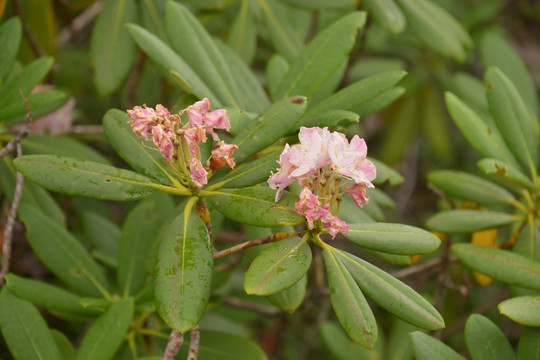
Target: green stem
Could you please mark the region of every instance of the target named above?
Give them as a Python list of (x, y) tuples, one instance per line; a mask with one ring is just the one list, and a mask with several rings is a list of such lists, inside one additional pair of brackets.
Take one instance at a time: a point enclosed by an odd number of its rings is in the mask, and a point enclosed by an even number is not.
[(154, 188), (158, 189), (161, 191), (169, 193), (175, 195), (186, 196), (190, 196), (193, 194), (188, 189), (184, 188), (179, 188), (158, 184), (145, 184), (147, 185)]
[(143, 328), (141, 329), (139, 329), (139, 333), (146, 335), (167, 339), (169, 338), (169, 335), (163, 333), (155, 330)]

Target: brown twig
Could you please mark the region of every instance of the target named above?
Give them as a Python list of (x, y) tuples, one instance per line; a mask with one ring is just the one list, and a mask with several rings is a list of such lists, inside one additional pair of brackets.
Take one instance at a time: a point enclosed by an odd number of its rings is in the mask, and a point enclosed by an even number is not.
[(39, 46), (27, 25), (21, 10), (20, 4), (20, 0), (14, 0), (13, 2), (14, 10), (15, 14), (20, 18), (24, 35), (33, 51), (37, 57), (41, 57), (46, 55), (42, 49)]
[(199, 327), (197, 324), (191, 331), (191, 340), (188, 353), (187, 360), (197, 360), (198, 356), (200, 339), (200, 334)]
[(253, 311), (263, 315), (272, 316), (279, 315), (280, 311), (274, 308), (269, 307), (252, 302), (243, 300), (238, 298), (229, 296), (223, 299), (223, 303), (230, 306), (234, 307)]
[(170, 336), (168, 341), (167, 346), (161, 360), (173, 360), (182, 344), (184, 339), (184, 335), (181, 333), (175, 330), (173, 330)]
[[(17, 172), (16, 179), (16, 184), (14, 192), (13, 200), (8, 217), (3, 235), (2, 254), (2, 267), (0, 271), (0, 287), (4, 284), (5, 276), (9, 270), (12, 245), (12, 233), (16, 215), (22, 195), (22, 190), (24, 182), (24, 176), (19, 172)], [(17, 146), (17, 156), (22, 156), (22, 147), (20, 143), (21, 141), (28, 133), (30, 126), (32, 120), (28, 103), (21, 88), (18, 89), (25, 105), (27, 120), (24, 127), (20, 130), (19, 134), (0, 151), (0, 158), (10, 152), (9, 147)]]
[[(447, 272), (449, 264), (449, 253), (451, 242), (451, 237), (447, 237), (447, 239), (443, 242), (442, 251), (440, 258), (441, 259), (440, 268), (435, 291), (434, 298), (434, 306), (437, 311), (441, 312), (443, 307), (444, 298), (447, 288), (448, 276)], [(441, 331), (435, 333), (436, 338), (440, 339), (442, 335)]]
[(299, 236), (303, 233), (296, 232), (291, 233), (279, 233), (273, 234), (263, 238), (249, 241), (239, 244), (221, 251), (216, 251), (214, 254), (214, 260), (221, 258), (240, 251), (251, 247), (268, 243), (285, 239), (294, 236)]
[(98, 1), (93, 4), (87, 8), (79, 15), (67, 26), (60, 31), (56, 38), (56, 46), (61, 47), (65, 45), (72, 39), (74, 35), (78, 33), (96, 17), (101, 11), (103, 7), (103, 1)]
[(426, 186), (431, 190), (435, 193), (435, 194), (449, 203), (452, 209), (456, 209), (456, 205), (453, 199), (452, 199), (448, 196), (441, 190), (434, 185), (430, 183)]
[(13, 150), (17, 144), (19, 144), (23, 138), (27, 136), (30, 129), (30, 125), (32, 120), (29, 108), (28, 103), (21, 88), (18, 88), (26, 108), (27, 119), (24, 126), (20, 130), (16, 137), (5, 145), (0, 151), (0, 158), (2, 158)]
[[(391, 273), (394, 277), (399, 279), (413, 276), (421, 274), (426, 274), (430, 272), (438, 269), (441, 265), (442, 260), (440, 258), (434, 259), (421, 264), (414, 265), (404, 269), (396, 271)], [(454, 264), (460, 261), (456, 258), (448, 258), (449, 264)]]
[[(15, 189), (12, 204), (10, 209), (3, 236), (2, 251), (2, 267), (0, 273), (0, 288), (5, 284), (5, 275), (9, 272), (12, 244), (12, 234), (16, 216), (22, 195), (22, 190), (24, 182), (24, 176), (19, 172), (17, 172)], [(22, 156), (22, 148), (20, 143), (17, 143), (17, 156)]]

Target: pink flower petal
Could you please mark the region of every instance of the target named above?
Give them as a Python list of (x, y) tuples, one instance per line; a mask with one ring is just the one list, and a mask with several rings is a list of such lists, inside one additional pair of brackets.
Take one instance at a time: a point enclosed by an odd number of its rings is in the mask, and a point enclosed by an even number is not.
[[(233, 144), (228, 144), (223, 141), (219, 141), (215, 148), (211, 153), (213, 159), (220, 164), (219, 169), (224, 162), (231, 168), (235, 168), (235, 163), (232, 157), (233, 153), (238, 147), (237, 145)], [(212, 167), (213, 170), (217, 170)]]
[(362, 209), (363, 205), (363, 204), (367, 204), (369, 200), (370, 199), (366, 197), (366, 189), (365, 191), (366, 184), (360, 183), (356, 183), (351, 186), (349, 186), (345, 187), (345, 193), (349, 193), (357, 206)]
[(332, 236), (332, 238), (335, 238), (340, 231), (342, 234), (346, 234), (348, 232), (349, 228), (347, 224), (336, 216), (332, 215), (333, 214), (328, 213), (326, 217), (322, 219), (324, 227), (325, 227)]
[(291, 173), (294, 169), (294, 167), (291, 163), (289, 157), (290, 146), (286, 144), (278, 162), (280, 164), (280, 168), (277, 173), (273, 173), (267, 181), (271, 189), (277, 189), (275, 201), (278, 202), (282, 195), (283, 190), (288, 186), (293, 183), (294, 183), (295, 179), (291, 177)]
[(192, 158), (189, 163), (191, 175), (192, 180), (197, 187), (200, 188), (204, 185), (206, 185), (208, 181), (207, 178), (207, 172), (202, 165), (200, 161), (196, 158)]
[(313, 194), (306, 186), (302, 191), (300, 195), (300, 201), (295, 204), (295, 208), (299, 214), (305, 216), (308, 223), (308, 227), (310, 230), (314, 228), (313, 222), (317, 220), (322, 219), (328, 216), (329, 204), (321, 205), (318, 197)]
[(152, 128), (152, 140), (161, 153), (164, 158), (168, 161), (172, 161), (172, 157), (174, 153), (174, 147), (171, 138), (174, 134), (171, 132), (165, 132), (161, 126), (157, 125)]
[(189, 128), (185, 130), (183, 134), (189, 149), (191, 157), (195, 157), (199, 150), (199, 145), (201, 141), (206, 142), (207, 140), (206, 133), (203, 128), (197, 127), (192, 127), (194, 128)]

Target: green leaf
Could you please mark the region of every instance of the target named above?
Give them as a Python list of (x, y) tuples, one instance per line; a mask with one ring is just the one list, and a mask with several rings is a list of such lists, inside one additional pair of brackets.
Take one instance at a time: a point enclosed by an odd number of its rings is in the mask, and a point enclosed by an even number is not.
[(487, 95), (490, 111), (498, 127), (505, 142), (521, 165), (536, 175), (536, 165), (538, 162), (538, 147), (539, 143), (538, 134), (538, 121), (529, 109), (510, 79), (499, 69), (491, 66), (487, 71), (484, 79), (487, 91)]
[(364, 118), (370, 115), (378, 112), (383, 109), (387, 107), (398, 99), (406, 93), (406, 89), (402, 87), (394, 87), (396, 88), (391, 88), (381, 93), (380, 95), (376, 96), (365, 103), (357, 107), (354, 111), (362, 118)]
[(112, 359), (122, 342), (130, 326), (134, 312), (134, 302), (133, 298), (125, 298), (114, 304), (102, 315), (94, 322), (86, 334), (77, 352), (76, 360), (90, 359), (101, 359), (105, 360)]
[(417, 360), (431, 360), (435, 359), (448, 360), (465, 360), (465, 358), (460, 355), (447, 345), (440, 341), (420, 331), (416, 331), (410, 334), (413, 347), (414, 354)]
[(540, 290), (540, 263), (529, 259), (523, 256), (508, 251), (470, 244), (457, 244), (452, 246), (452, 251), (459, 259), (463, 264), (472, 269), (495, 279), (509, 284), (521, 286), (529, 289)]
[(290, 67), (285, 57), (278, 53), (273, 55), (267, 63), (265, 74), (265, 77), (268, 90), (272, 99), (276, 99), (276, 94), (280, 84), (282, 80), (287, 73)]
[[(108, 141), (116, 152), (136, 171), (144, 175), (159, 181), (160, 183), (168, 185), (172, 184), (176, 181), (169, 171), (165, 160), (153, 144), (149, 145), (143, 144), (142, 140), (137, 138), (127, 122), (129, 118), (126, 112), (115, 109), (110, 109), (105, 115), (103, 119), (103, 129)], [(148, 146), (155, 148), (150, 150)]]
[(377, 203), (380, 207), (392, 210), (396, 210), (396, 204), (393, 199), (384, 192), (381, 190), (377, 188), (367, 188), (366, 193), (369, 197), (371, 202), (373, 202)]
[(341, 83), (348, 68), (348, 58), (346, 58), (327, 78), (314, 95), (310, 97), (310, 101), (312, 104), (316, 104), (334, 94)]
[(342, 251), (336, 250), (337, 255), (342, 263), (354, 279), (361, 290), (370, 298), (385, 309), (400, 318), (414, 325), (430, 330), (442, 329), (445, 325), (443, 319), (433, 306), (411, 288), (387, 273), (359, 258)]
[(404, 177), (396, 171), (390, 167), (378, 160), (371, 158), (367, 158), (375, 165), (377, 173), (377, 178), (372, 182), (376, 185), (381, 185), (387, 180), (391, 186), (396, 186), (402, 184), (404, 181)]
[(524, 327), (520, 338), (517, 350), (517, 360), (540, 360), (540, 328), (536, 327)]
[(356, 5), (355, 0), (335, 0), (331, 1), (323, 0), (280, 0), (283, 2), (289, 4), (293, 6), (304, 7), (304, 8), (317, 10), (324, 9), (338, 9), (354, 7)]
[(137, 21), (137, 8), (135, 0), (120, 0), (118, 1), (106, 1), (102, 10), (98, 16), (91, 35), (90, 54), (95, 73), (94, 80), (97, 90), (102, 96), (109, 95), (118, 89), (129, 73), (136, 58), (137, 50), (136, 46), (123, 25), (127, 23)]
[[(215, 331), (201, 330), (201, 338), (199, 348), (199, 359), (203, 360), (267, 360), (268, 358), (262, 349), (250, 340), (233, 335)], [(188, 346), (181, 346), (178, 358), (187, 359)]]
[(24, 203), (19, 211), (20, 218), (26, 225), (28, 242), (35, 253), (51, 272), (67, 284), (84, 294), (98, 297), (107, 293), (108, 284), (104, 274), (82, 246), (65, 228), (50, 219), (40, 211)]
[[(66, 92), (54, 89), (27, 95), (25, 94), (32, 119), (36, 119), (52, 112), (62, 106), (68, 99)], [(5, 122), (11, 124), (22, 123), (27, 120), (27, 114), (25, 105), (21, 97), (18, 101), (9, 103), (4, 106), (0, 115), (0, 122)]]
[(323, 250), (323, 257), (326, 267), (332, 305), (340, 323), (349, 336), (356, 342), (369, 349), (373, 348), (377, 339), (377, 327), (375, 319), (371, 310), (359, 287), (351, 275), (333, 250), (329, 247)]
[(276, 190), (261, 186), (259, 187), (249, 187), (237, 189), (222, 189), (218, 191), (213, 191), (209, 201), (214, 208), (230, 219), (246, 224), (263, 227), (295, 226), (304, 223), (304, 217), (297, 213), (294, 204), (298, 200), (297, 196), (285, 191), (280, 201), (276, 203), (275, 200)]
[(173, 72), (181, 82), (181, 88), (188, 93), (193, 93), (197, 98), (201, 99), (207, 97), (214, 107), (220, 106), (221, 103), (216, 96), (189, 65), (166, 44), (156, 36), (138, 25), (128, 23), (127, 28), (131, 35), (140, 48), (156, 63), (163, 69), (169, 73)]
[(162, 227), (174, 212), (174, 205), (169, 197), (163, 193), (159, 193), (143, 201), (130, 211), (124, 222), (120, 239), (118, 257), (118, 268), (117, 277), (119, 286), (124, 296), (132, 295), (139, 291), (145, 280), (148, 274), (145, 267), (147, 257), (150, 252), (153, 242), (157, 237)]
[(428, 176), (428, 181), (443, 191), (449, 196), (464, 200), (468, 200), (488, 207), (493, 206), (503, 206), (508, 205), (515, 201), (515, 197), (505, 189), (491, 182), (470, 174), (463, 172), (447, 170), (432, 171)]
[(172, 47), (180, 56), (214, 92), (221, 104), (228, 105), (239, 109), (239, 103), (240, 93), (233, 76), (221, 54), (210, 36), (206, 30), (192, 14), (182, 4), (172, 1), (167, 1), (165, 8), (165, 19), (167, 34)]
[[(315, 95), (327, 80), (342, 64), (347, 58), (355, 43), (358, 32), (364, 25), (366, 17), (364, 12), (354, 12), (341, 18), (336, 22), (326, 28), (312, 40), (309, 44), (292, 62), (289, 70), (282, 81), (276, 93), (276, 98), (280, 98), (293, 95), (302, 95), (307, 97), (311, 97)], [(332, 57), (327, 55), (332, 53)]]
[[(65, 216), (61, 209), (49, 192), (29, 181), (24, 181), (22, 195), (20, 204), (27, 204), (39, 210), (48, 217), (59, 224), (65, 224)], [(11, 203), (13, 199), (16, 181), (16, 170), (9, 156), (5, 156), (0, 161), (0, 182), (3, 193)]]
[(52, 57), (41, 57), (27, 65), (24, 69), (11, 78), (2, 85), (0, 92), (0, 105), (3, 109), (8, 104), (14, 103), (18, 102), (24, 104), (19, 88), (21, 89), (24, 95), (28, 96), (34, 87), (44, 78), (51, 68), (54, 61)]
[(446, 91), (445, 98), (447, 107), (454, 122), (469, 142), (481, 155), (485, 157), (498, 159), (516, 166), (517, 162), (506, 146), (503, 140), (496, 135), (473, 110), (466, 105), (452, 93)]
[(492, 174), (498, 177), (514, 186), (525, 187), (529, 189), (534, 190), (534, 186), (527, 176), (526, 176), (519, 170), (513, 166), (499, 160), (490, 158), (480, 160), (477, 164), (478, 167), (487, 174)]
[(251, 264), (244, 277), (244, 289), (248, 294), (263, 295), (269, 295), (277, 293), (291, 287), (296, 283), (305, 275), (311, 264), (311, 259), (312, 255), (306, 238), (294, 237), (276, 242), (264, 249), (255, 259)]
[(277, 307), (281, 310), (290, 313), (292, 313), (300, 306), (304, 299), (306, 293), (307, 283), (307, 275), (304, 275), (300, 280), (290, 287), (280, 292), (267, 296), (267, 298), (273, 305)]
[(156, 307), (161, 318), (173, 329), (183, 333), (191, 329), (197, 325), (205, 311), (210, 296), (213, 262), (213, 258), (209, 235), (205, 225), (187, 206), (185, 211), (173, 220), (162, 238), (155, 270), (155, 295)]
[(0, 49), (2, 49), (0, 56), (0, 84), (4, 80), (10, 69), (17, 55), (19, 48), (22, 32), (22, 28), (20, 20), (18, 17), (13, 17), (0, 25)]
[(538, 116), (538, 103), (536, 89), (532, 78), (523, 61), (513, 47), (501, 36), (494, 31), (484, 33), (480, 42), (480, 52), (482, 60), (486, 67), (492, 66), (497, 67), (503, 71), (513, 83), (523, 99), (535, 115)]
[(272, 46), (289, 61), (296, 59), (303, 47), (303, 43), (302, 40), (295, 30), (282, 18), (280, 18), (271, 5), (273, 5), (272, 1), (268, 2), (267, 0), (256, 0), (262, 10), (263, 18)]
[(297, 121), (303, 113), (307, 105), (307, 99), (303, 97), (293, 97), (281, 100), (273, 104), (259, 115), (258, 117), (242, 130), (238, 134), (232, 142), (238, 145), (238, 149), (234, 152), (234, 157), (237, 163), (240, 163), (252, 155), (272, 144), (280, 138), (294, 129)]
[(236, 81), (240, 96), (239, 99), (242, 109), (258, 113), (267, 108), (270, 104), (268, 97), (259, 80), (253, 72), (231, 48), (218, 39), (214, 39), (218, 49), (224, 58), (232, 74)]
[(522, 296), (509, 299), (502, 302), (498, 305), (498, 308), (501, 313), (516, 322), (526, 326), (540, 327), (540, 296)]
[(342, 198), (339, 215), (340, 219), (341, 219), (347, 223), (371, 223), (376, 221), (363, 209), (358, 208), (350, 196), (346, 196)]
[(239, 11), (231, 26), (228, 38), (228, 44), (243, 60), (246, 64), (250, 64), (253, 60), (255, 54), (256, 44), (256, 31), (254, 17), (250, 12), (249, 0), (242, 0), (239, 9)]
[(223, 185), (223, 187), (230, 188), (240, 188), (255, 185), (267, 180), (273, 171), (277, 170), (279, 166), (277, 162), (281, 153), (277, 152), (273, 152), (251, 162), (235, 167), (235, 169), (227, 174), (219, 183)]
[(385, 223), (361, 223), (359, 224), (349, 224), (349, 230), (345, 236), (350, 241), (359, 246), (378, 251), (394, 254), (410, 255), (421, 254), (426, 254), (434, 251), (440, 246), (440, 240), (430, 232), (426, 231), (422, 229), (406, 225)]
[(139, 12), (141, 16), (142, 23), (145, 29), (150, 30), (154, 34), (158, 36), (162, 41), (167, 42), (167, 36), (164, 23), (163, 17), (163, 13), (164, 7), (166, 0), (161, 0), (157, 1), (153, 0), (144, 0), (140, 1), (140, 7)]
[(309, 115), (303, 116), (298, 122), (297, 127), (322, 127), (336, 126), (339, 122), (344, 121), (350, 123), (355, 122), (359, 122), (360, 116), (354, 112), (343, 110), (328, 110), (318, 113), (313, 113), (313, 112)]
[(28, 301), (21, 299), (14, 295), (5, 287), (0, 294), (0, 312), (3, 314), (0, 317), (0, 325), (4, 339), (11, 353), (15, 359), (34, 360), (48, 360), (46, 359), (56, 360), (60, 358), (59, 352), (50, 330), (38, 310)]
[(385, 360), (413, 360), (413, 349), (410, 334), (411, 333), (420, 329), (413, 325), (396, 318), (392, 323), (392, 327), (388, 336), (388, 340), (384, 347)]
[(94, 317), (100, 313), (93, 309), (85, 308), (78, 302), (81, 297), (56, 286), (49, 284), (45, 282), (21, 277), (14, 274), (7, 274), (5, 277), (6, 281), (6, 285), (9, 290), (19, 297), (40, 306), (56, 312), (82, 318)]
[(70, 339), (65, 335), (59, 331), (51, 328), (51, 333), (59, 351), (60, 355), (60, 359), (67, 360), (74, 360), (76, 355), (75, 349), (71, 343)]
[(319, 330), (323, 341), (330, 352), (339, 360), (359, 360), (357, 359), (375, 360), (380, 354), (378, 347), (381, 342), (378, 341), (375, 348), (371, 350), (362, 347), (351, 340), (339, 325), (332, 321), (328, 321), (323, 323)]
[(465, 326), (465, 340), (472, 360), (482, 360), (487, 359), (498, 360), (508, 360), (515, 359), (514, 353), (511, 346), (506, 338), (499, 328), (490, 320), (482, 315), (478, 314), (473, 314), (468, 319)]
[(120, 235), (120, 230), (117, 224), (105, 217), (96, 213), (90, 211), (86, 211), (82, 215), (83, 226), (87, 237), (90, 241), (93, 250), (92, 252), (96, 257), (96, 252), (105, 255), (107, 260), (111, 258), (112, 262), (104, 262), (111, 267), (116, 267), (117, 263), (119, 241)]
[(465, 60), (465, 47), (473, 46), (472, 40), (468, 34), (458, 21), (436, 3), (426, 0), (396, 0), (407, 19), (407, 24), (416, 35), (421, 40), (434, 50), (444, 56), (452, 57), (459, 61)]
[(427, 227), (435, 231), (436, 231), (448, 234), (465, 234), (507, 225), (518, 220), (516, 216), (501, 212), (491, 211), (467, 210), (450, 210), (448, 211), (443, 211), (429, 218), (427, 222)]
[(21, 143), (23, 147), (23, 153), (28, 155), (31, 154), (47, 154), (69, 156), (81, 160), (87, 160), (109, 165), (111, 163), (101, 154), (89, 146), (83, 143), (66, 136), (58, 137), (34, 135), (29, 135), (23, 139)]
[(533, 223), (529, 221), (521, 230), (512, 250), (513, 252), (524, 256), (532, 260), (540, 261), (540, 228)]
[(135, 200), (146, 197), (155, 192), (155, 184), (148, 178), (133, 172), (98, 163), (73, 159), (68, 157), (49, 155), (25, 155), (14, 160), (14, 165), (20, 172), (39, 185), (49, 190), (70, 195), (88, 197), (105, 200)]
[(365, 3), (366, 8), (377, 24), (386, 29), (394, 33), (400, 33), (406, 28), (406, 20), (404, 14), (393, 0), (366, 0)]

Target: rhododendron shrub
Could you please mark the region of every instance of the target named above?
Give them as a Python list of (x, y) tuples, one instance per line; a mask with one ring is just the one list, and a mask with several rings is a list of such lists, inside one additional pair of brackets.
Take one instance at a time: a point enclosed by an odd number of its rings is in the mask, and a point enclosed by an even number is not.
[[(106, 112), (94, 138), (105, 155), (69, 138), (31, 137), (21, 142), (26, 155), (0, 160), (0, 178), (5, 201), (22, 204), (6, 211), (6, 227), (25, 240), (47, 270), (40, 281), (10, 268), (9, 258), (3, 255), (0, 300), (0, 327), (7, 347), (15, 358), (60, 359), (64, 354), (78, 359), (199, 358), (233, 357), (243, 359), (329, 357), (358, 358), (375, 348), (367, 357), (400, 358), (379, 347), (387, 333), (412, 347), (418, 359), (459, 356), (445, 345), (417, 329), (438, 330), (452, 323), (449, 333), (437, 333), (442, 340), (464, 323), (466, 342), (472, 357), (494, 345), (503, 358), (512, 358), (512, 350), (492, 321), (478, 315), (456, 320), (456, 311), (440, 316), (450, 297), (444, 297), (448, 289), (467, 295), (472, 287), (462, 265), (469, 267), (482, 286), (497, 281), (512, 285), (491, 300), (503, 315), (524, 326), (517, 357), (526, 359), (538, 343), (538, 319), (521, 309), (537, 314), (538, 266), (539, 208), (537, 94), (522, 83), (526, 73), (511, 55), (508, 46), (496, 51), (502, 39), (487, 37), (478, 50), (487, 69), (483, 85), (469, 75), (480, 68), (474, 53), (465, 54), (472, 40), (458, 22), (433, 2), (424, 0), (391, 0), (382, 8), (379, 2), (229, 1), (220, 9), (210, 0), (182, 5), (182, 1), (140, 2), (140, 6), (118, 7), (115, 1), (105, 1), (95, 28), (119, 30), (92, 37), (96, 85), (103, 96), (129, 78), (121, 104)], [(30, 89), (53, 66), (50, 58), (14, 61), (22, 31), (19, 19), (0, 22), (0, 42), (4, 55), (0, 69), (0, 123), (19, 123), (27, 112), (18, 90), (27, 95), (29, 115), (36, 116), (62, 105), (58, 90), (32, 94)], [(428, 218), (427, 226), (437, 233), (385, 220), (396, 204), (385, 192), (405, 179), (385, 163), (397, 163), (411, 143), (420, 144), (401, 168), (408, 174), (445, 164), (461, 166), (463, 147), (451, 148), (451, 139), (461, 146), (458, 129), (481, 156), (482, 177), (455, 170), (436, 170), (427, 177), (445, 209)], [(363, 54), (377, 55), (396, 48), (419, 47), (402, 58), (413, 81), (400, 85), (407, 72), (393, 68), (365, 66)], [(425, 199), (407, 191), (424, 183), (412, 183), (397, 191), (401, 215)], [(373, 32), (398, 31), (410, 25), (410, 32), (359, 41), (370, 13)], [(445, 114), (438, 100), (440, 86), (449, 86), (445, 104), (457, 127), (445, 133)], [(22, 140), (6, 125), (0, 137), (8, 154)], [(358, 121), (389, 107), (388, 111), (373, 120), (375, 130), (364, 131)], [(256, 46), (265, 48), (253, 56), (254, 33), (264, 40)], [(447, 58), (472, 60), (440, 66)], [(2, 233), (3, 248), (9, 250), (8, 236)], [(476, 96), (485, 84), (485, 102)], [(464, 71), (454, 76), (449, 71), (459, 67)], [(25, 226), (13, 226), (15, 215)], [(196, 16), (204, 16), (208, 26), (203, 26)], [(423, 134), (413, 134), (418, 121)], [(227, 28), (235, 11), (240, 16)], [(45, 318), (35, 305), (50, 312)], [(131, 205), (119, 206), (117, 201), (132, 201)], [(409, 221), (421, 224), (413, 212)], [(464, 314), (474, 310), (460, 304)], [(423, 257), (437, 250), (444, 239), (441, 252)], [(75, 121), (93, 118), (86, 113)], [(370, 12), (355, 11), (361, 5)]]

